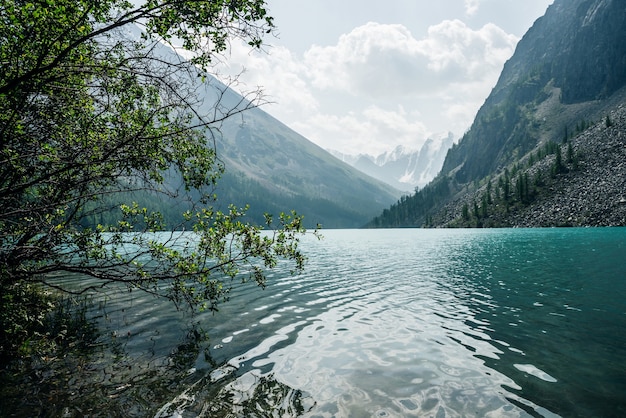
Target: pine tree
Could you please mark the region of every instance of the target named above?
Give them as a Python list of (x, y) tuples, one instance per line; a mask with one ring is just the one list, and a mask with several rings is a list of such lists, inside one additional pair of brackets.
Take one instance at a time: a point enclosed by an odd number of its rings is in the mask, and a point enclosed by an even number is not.
[(469, 221), (470, 217), (469, 212), (469, 208), (467, 203), (465, 203), (462, 208), (462, 216), (463, 220), (468, 221)]
[(572, 144), (570, 143), (568, 143), (567, 154), (567, 161), (569, 164), (573, 164), (574, 160), (574, 156)]
[(555, 176), (555, 175), (563, 173), (567, 171), (567, 169), (564, 165), (562, 159), (561, 151), (559, 146), (557, 146), (555, 152), (555, 160), (552, 167), (552, 175)]

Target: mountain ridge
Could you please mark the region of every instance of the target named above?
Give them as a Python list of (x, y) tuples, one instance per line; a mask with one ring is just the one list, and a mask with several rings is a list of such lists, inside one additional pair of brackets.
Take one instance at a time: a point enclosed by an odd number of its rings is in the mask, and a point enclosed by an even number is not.
[[(191, 106), (194, 116), (191, 123), (203, 127), (207, 141), (216, 149), (216, 167), (223, 167), (224, 171), (212, 190), (204, 191), (216, 198), (204, 202), (223, 212), (232, 204), (241, 208), (248, 206), (245, 221), (261, 225), (265, 223), (265, 212), (275, 216), (282, 212), (287, 213), (293, 210), (304, 217), (304, 225), (308, 228), (320, 225), (326, 228), (343, 228), (358, 227), (401, 196), (401, 192), (380, 181), (375, 179), (340, 161), (263, 110), (255, 100), (259, 98), (253, 91), (249, 97), (236, 91), (233, 84), (228, 84), (194, 66), (168, 45), (158, 44), (150, 52), (151, 56), (170, 62), (179, 62), (184, 71), (172, 73), (170, 82), (179, 88), (178, 94)], [(167, 223), (175, 227), (180, 224), (179, 215), (201, 199), (199, 191), (185, 192), (180, 177), (168, 171), (164, 187), (168, 193), (137, 192), (132, 198), (140, 204), (161, 210), (165, 215)], [(129, 25), (119, 29), (118, 36), (133, 40), (141, 39), (141, 27)], [(115, 221), (109, 211), (100, 211), (102, 216), (89, 221), (95, 224)], [(107, 206), (115, 209), (120, 203), (107, 201)]]
[[(605, 117), (569, 139), (566, 144), (559, 144), (564, 168), (555, 174), (556, 153), (519, 171), (530, 173), (531, 178), (539, 173), (542, 177), (542, 185), (536, 188), (530, 204), (521, 204), (512, 198), (507, 209), (506, 202), (500, 202), (501, 207), (488, 208), (487, 213), (463, 219), (463, 207), (471, 208), (475, 202), (481, 202), (488, 186), (484, 183), (471, 193), (460, 193), (435, 214), (431, 222), (432, 226), (455, 227), (561, 227), (584, 226), (626, 226), (626, 103), (626, 88), (622, 88), (613, 99), (621, 102), (608, 112)], [(571, 147), (576, 161), (568, 162), (567, 151)]]
[(320, 224), (327, 228), (358, 227), (397, 198), (400, 192), (340, 161), (260, 108), (245, 110), (240, 118), (226, 120), (219, 129), (221, 135), (217, 144), (218, 155), (225, 167), (226, 172), (217, 189), (220, 200), (241, 205), (250, 203), (251, 215), (257, 219), (262, 219), (262, 212), (278, 213), (295, 210), (304, 216), (308, 226)]
[[(621, 122), (623, 105), (626, 101), (626, 3), (614, 0), (556, 0), (520, 40), (512, 57), (506, 62), (496, 85), (479, 110), (469, 131), (449, 150), (439, 176), (414, 195), (397, 202), (367, 225), (373, 227), (406, 226), (543, 226), (626, 225), (622, 204), (606, 206), (602, 215), (593, 193), (587, 193), (577, 209), (569, 208), (568, 218), (564, 221), (554, 214), (554, 222), (546, 215), (555, 204), (550, 196), (559, 195), (558, 190), (567, 189), (571, 193), (577, 193), (560, 183), (577, 184), (593, 189), (591, 180), (594, 176), (619, 177), (625, 174), (608, 166), (602, 167), (601, 161), (611, 161), (603, 150), (609, 142), (617, 155), (621, 155), (626, 127)], [(614, 199), (625, 190), (614, 181), (615, 190), (605, 193)], [(580, 134), (590, 144), (595, 144), (595, 149), (579, 139)], [(519, 213), (532, 213), (536, 214), (526, 219)], [(587, 217), (586, 212), (599, 214)]]
[(435, 137), (428, 138), (420, 148), (415, 150), (399, 145), (391, 150), (375, 156), (367, 154), (351, 155), (332, 150), (328, 150), (332, 155), (356, 168), (366, 174), (402, 191), (411, 192), (426, 185), (439, 173), (447, 152), (454, 142), (454, 137), (452, 133)]
[[(613, 0), (557, 0), (547, 9), (546, 14), (538, 19), (518, 43), (513, 57), (506, 62), (496, 85), (477, 114), (474, 122), (464, 141), (460, 141), (459, 147), (446, 157), (442, 170), (445, 174), (459, 167), (458, 180), (471, 181), (481, 178), (498, 167), (512, 162), (546, 140), (558, 140), (564, 126), (556, 127), (552, 124), (548, 129), (541, 119), (533, 118), (537, 106), (545, 102), (551, 94), (545, 88), (559, 88), (559, 102), (564, 105), (588, 103), (607, 98), (626, 82), (626, 55), (622, 46), (626, 32), (626, 4)], [(496, 148), (498, 152), (490, 152), (489, 147)]]

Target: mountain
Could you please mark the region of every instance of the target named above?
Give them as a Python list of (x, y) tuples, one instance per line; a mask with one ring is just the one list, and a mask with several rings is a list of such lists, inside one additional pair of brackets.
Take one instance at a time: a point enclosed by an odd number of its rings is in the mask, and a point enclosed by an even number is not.
[[(342, 162), (251, 103), (248, 99), (214, 77), (193, 67), (166, 45), (160, 43), (146, 52), (155, 57), (155, 61), (178, 62), (183, 70), (166, 74), (173, 79), (169, 82), (178, 87), (177, 95), (190, 103), (196, 115), (205, 115), (207, 120), (216, 121), (205, 128), (207, 141), (215, 146), (218, 161), (226, 169), (213, 190), (218, 199), (210, 204), (224, 212), (231, 203), (241, 208), (249, 204), (246, 220), (257, 224), (264, 224), (264, 212), (276, 216), (281, 212), (289, 213), (292, 209), (304, 217), (305, 226), (314, 227), (319, 223), (325, 228), (345, 228), (361, 226), (399, 197), (402, 193)], [(159, 210), (165, 215), (167, 224), (177, 225), (175, 216), (190, 207), (189, 198), (197, 200), (199, 195), (169, 198), (158, 193), (140, 192), (130, 197), (140, 204)], [(176, 191), (181, 189), (181, 177), (171, 171), (166, 177), (165, 190)], [(119, 36), (129, 39), (141, 40), (141, 28), (128, 25), (121, 29)], [(114, 213), (100, 210), (98, 217), (86, 220), (93, 224), (115, 222)], [(119, 201), (105, 201), (105, 206), (111, 208), (119, 207)]]
[(262, 212), (277, 213), (293, 209), (305, 216), (306, 225), (320, 224), (326, 228), (345, 228), (362, 226), (365, 222), (400, 196), (401, 192), (368, 176), (334, 157), (259, 108), (244, 111), (241, 117), (226, 120), (220, 128), (221, 136), (217, 142), (217, 152), (225, 167), (226, 173), (218, 183), (217, 193), (221, 201), (240, 205), (251, 204), (249, 214), (255, 219), (262, 219)]
[[(542, 226), (565, 225), (626, 225), (623, 180), (626, 176), (624, 165), (613, 156), (623, 156), (626, 127), (622, 122), (626, 92), (626, 2), (618, 0), (556, 0), (520, 40), (512, 57), (505, 65), (496, 85), (477, 114), (469, 131), (448, 152), (439, 176), (417, 193), (394, 204), (371, 222), (370, 226)], [(565, 202), (578, 201), (567, 206), (568, 216), (563, 219), (560, 214), (563, 210), (554, 196)], [(605, 180), (605, 185), (600, 188), (599, 179)], [(572, 185), (585, 189), (584, 194)]]
[(365, 154), (353, 155), (343, 154), (336, 151), (328, 151), (341, 160), (348, 163), (362, 172), (370, 176), (386, 183), (400, 190), (413, 192), (417, 188), (421, 188), (434, 178), (440, 170), (448, 150), (452, 145), (454, 140), (454, 136), (450, 133), (445, 136), (428, 139), (419, 150), (410, 150), (400, 145), (391, 151), (375, 156)]
[(626, 2), (615, 0), (557, 0), (520, 40), (514, 55), (505, 65), (497, 84), (479, 112), (465, 140), (446, 158), (442, 171), (449, 172), (458, 167), (457, 178), (462, 181), (472, 181), (516, 160), (538, 144), (547, 140), (560, 140), (566, 127), (571, 127), (584, 118), (590, 119), (598, 109), (597, 101), (607, 98), (626, 83), (626, 58), (624, 42), (626, 35)]

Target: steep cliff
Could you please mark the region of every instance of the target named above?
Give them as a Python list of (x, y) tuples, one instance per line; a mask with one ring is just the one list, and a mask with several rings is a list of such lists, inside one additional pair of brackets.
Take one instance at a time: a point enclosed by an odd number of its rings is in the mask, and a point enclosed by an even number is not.
[(416, 194), (400, 201), (371, 222), (370, 226), (540, 226), (567, 225), (626, 225), (623, 164), (626, 126), (623, 122), (626, 100), (626, 2), (619, 0), (556, 0), (520, 41), (513, 56), (505, 65), (496, 85), (477, 114), (469, 131), (448, 153), (439, 176)]
[[(456, 170), (455, 175), (460, 182), (472, 181), (483, 177), (518, 159), (545, 140), (559, 140), (565, 129), (584, 119), (591, 119), (597, 105), (596, 101), (607, 99), (626, 83), (626, 2), (615, 0), (557, 0), (521, 39), (512, 58), (506, 63), (497, 84), (478, 113), (470, 130), (455, 148), (447, 155), (442, 172), (448, 174)], [(565, 110), (565, 113), (548, 118), (555, 109)]]

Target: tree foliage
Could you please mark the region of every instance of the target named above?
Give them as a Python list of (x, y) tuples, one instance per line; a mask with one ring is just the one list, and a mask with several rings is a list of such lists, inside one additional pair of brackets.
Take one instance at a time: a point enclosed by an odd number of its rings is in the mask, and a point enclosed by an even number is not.
[[(303, 267), (304, 257), (298, 247), (298, 234), (303, 233), (302, 218), (294, 213), (258, 226), (242, 222), (246, 208), (230, 207), (225, 213), (212, 209), (213, 187), (223, 170), (214, 149), (221, 121), (260, 104), (261, 97), (257, 91), (234, 105), (220, 102), (226, 87), (209, 83), (205, 73), (227, 50), (231, 39), (241, 39), (257, 49), (274, 26), (262, 0), (188, 0), (145, 0), (139, 3), (120, 0), (0, 0), (0, 226), (0, 288), (3, 310), (16, 306), (8, 295), (35, 283), (81, 294), (94, 284), (81, 286), (79, 281), (70, 289), (55, 282), (54, 273), (87, 275), (97, 280), (98, 286), (117, 281), (194, 306), (214, 309), (228, 288), (223, 279), (244, 274), (264, 285), (264, 268), (273, 268), (282, 257), (294, 261), (296, 270)], [(165, 225), (163, 214), (131, 199), (138, 193), (152, 201), (161, 196), (189, 201), (176, 224)], [(210, 110), (200, 114), (199, 89), (213, 89), (217, 100)], [(90, 225), (85, 220), (115, 210), (119, 212), (113, 225)], [(162, 44), (176, 45), (192, 54), (191, 62), (182, 59)], [(19, 331), (3, 326), (3, 342)], [(189, 232), (157, 232), (185, 228)]]

